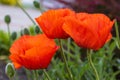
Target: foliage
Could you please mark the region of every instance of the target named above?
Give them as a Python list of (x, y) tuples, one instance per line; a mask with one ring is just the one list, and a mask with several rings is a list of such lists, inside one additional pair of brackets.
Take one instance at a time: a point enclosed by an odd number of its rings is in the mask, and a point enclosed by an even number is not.
[(7, 55), (9, 52), (9, 41), (8, 34), (5, 32), (1, 30), (0, 31), (0, 55)]
[[(11, 32), (10, 36), (11, 38), (11, 42), (9, 46), (9, 38), (8, 33), (2, 30), (0, 30), (0, 55), (9, 55), (9, 50), (10, 46), (14, 41), (15, 40), (19, 37), (26, 34), (29, 35), (30, 32), (30, 35), (35, 35), (34, 26), (30, 26), (29, 28), (25, 28), (19, 32)], [(38, 29), (39, 29), (39, 28), (38, 27)], [(38, 31), (38, 33), (39, 33), (39, 32)]]
[[(115, 41), (112, 41), (110, 42), (103, 47), (103, 48), (98, 51), (93, 53), (92, 56), (93, 54), (93, 61), (99, 73), (100, 79), (101, 80), (116, 80), (116, 75), (120, 74), (120, 69), (118, 69), (118, 68), (120, 65), (117, 61), (117, 60), (118, 59), (114, 58), (115, 53), (114, 51), (116, 47)], [(70, 50), (70, 53), (65, 47), (64, 51), (66, 54), (66, 56), (68, 60), (69, 66), (72, 71), (74, 78), (74, 80), (95, 80), (93, 71), (90, 66), (86, 58), (86, 56), (85, 57), (82, 55), (86, 55), (86, 52), (84, 50), (82, 53), (82, 49), (79, 48), (76, 44), (71, 41), (71, 45), (69, 46)], [(53, 80), (68, 80), (68, 76), (65, 71), (64, 73), (64, 69), (63, 65), (65, 65), (60, 61), (58, 56), (55, 58), (54, 58), (51, 64), (52, 69), (51, 69), (48, 71)], [(113, 70), (113, 66), (117, 68), (118, 70), (116, 71)], [(66, 45), (66, 43), (67, 42), (63, 41), (64, 45)], [(83, 57), (83, 61), (82, 59)]]

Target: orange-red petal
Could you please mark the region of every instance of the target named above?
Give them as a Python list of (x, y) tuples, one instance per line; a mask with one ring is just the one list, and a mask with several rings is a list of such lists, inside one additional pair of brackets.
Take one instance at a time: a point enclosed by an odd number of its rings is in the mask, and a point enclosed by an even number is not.
[(75, 14), (74, 13), (72, 10), (68, 9), (57, 9), (55, 10), (49, 10), (45, 12), (40, 16), (37, 18), (36, 19), (37, 22), (42, 30), (47, 36), (47, 37), (52, 38), (68, 38), (69, 36), (63, 31), (62, 26), (64, 24), (64, 20), (66, 16), (70, 16)]
[(31, 36), (26, 35), (22, 37), (14, 42), (10, 49), (11, 54), (10, 57), (11, 60), (15, 66), (15, 68), (19, 68), (23, 66), (29, 69), (38, 69), (47, 68), (47, 67), (49, 64), (53, 56), (58, 49), (58, 47), (55, 43), (53, 39), (51, 39), (47, 38), (44, 34), (39, 34), (41, 35)]
[(81, 47), (92, 49), (97, 50), (102, 47), (105, 43), (106, 41), (110, 40), (111, 36), (110, 33), (111, 35), (110, 31), (113, 25), (114, 21), (110, 21), (110, 19), (106, 16), (102, 14), (95, 14), (81, 13), (77, 13), (76, 15), (71, 17), (71, 16), (66, 18), (65, 24), (63, 26), (63, 30), (72, 37), (75, 42)]
[(25, 52), (25, 55), (21, 55), (22, 60), (23, 58), (22, 66), (23, 64), (26, 68), (31, 69), (38, 69), (41, 68), (39, 69), (47, 68), (47, 67), (49, 64), (51, 60), (51, 59), (55, 53), (58, 48), (57, 46), (53, 47), (47, 46), (40, 46), (38, 47), (34, 47), (30, 49)]

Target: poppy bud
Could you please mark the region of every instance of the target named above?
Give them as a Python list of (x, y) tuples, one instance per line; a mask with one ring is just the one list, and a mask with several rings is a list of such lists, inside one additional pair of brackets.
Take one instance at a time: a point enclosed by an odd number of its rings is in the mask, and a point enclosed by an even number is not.
[(35, 31), (37, 34), (40, 33), (40, 28), (37, 26), (35, 26)]
[(10, 24), (11, 20), (10, 16), (8, 15), (6, 15), (4, 19), (4, 20), (6, 24)]
[(26, 27), (24, 30), (24, 34), (29, 35), (30, 34), (28, 29)]
[(12, 63), (9, 63), (6, 65), (5, 72), (9, 78), (10, 78), (14, 77), (15, 73), (15, 69)]
[(17, 33), (15, 32), (14, 31), (11, 35), (11, 39), (14, 40), (17, 38)]
[(33, 1), (33, 3), (36, 8), (40, 8), (40, 6), (39, 2), (35, 1)]

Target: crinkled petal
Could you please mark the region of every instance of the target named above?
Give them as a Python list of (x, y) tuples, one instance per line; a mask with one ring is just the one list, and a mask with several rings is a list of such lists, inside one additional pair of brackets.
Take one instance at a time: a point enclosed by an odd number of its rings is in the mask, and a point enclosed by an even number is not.
[(66, 16), (69, 16), (74, 14), (74, 12), (72, 10), (68, 9), (59, 9), (55, 10), (49, 10), (45, 12), (40, 16), (37, 18), (36, 19), (36, 20), (40, 27), (46, 35), (50, 38), (68, 38), (69, 37), (68, 34), (66, 34), (62, 28), (63, 23), (64, 25), (64, 20)]
[(55, 43), (53, 39), (51, 39), (47, 38), (44, 34), (40, 34), (40, 35), (33, 36), (29, 36), (27, 35), (26, 37), (26, 35), (20, 38), (14, 42), (10, 49), (11, 55), (9, 57), (10, 59), (13, 63), (16, 69), (21, 67), (23, 66), (29, 69), (39, 69), (46, 68), (49, 64), (53, 56), (58, 49), (59, 48)]

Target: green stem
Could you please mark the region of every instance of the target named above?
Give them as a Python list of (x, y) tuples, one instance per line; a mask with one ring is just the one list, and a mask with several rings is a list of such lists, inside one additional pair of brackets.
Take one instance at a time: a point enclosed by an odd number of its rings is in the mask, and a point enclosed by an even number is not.
[(46, 76), (48, 80), (52, 80), (44, 68), (43, 71)]
[(68, 38), (68, 40), (66, 41), (68, 41), (67, 45), (68, 47), (67, 51), (70, 52), (70, 38)]
[(117, 20), (115, 20), (115, 29), (116, 35), (118, 46), (119, 49), (120, 47), (120, 41), (118, 40), (120, 40), (119, 36), (119, 32), (118, 29), (119, 31), (118, 27)]
[(35, 22), (31, 17), (26, 11), (20, 4), (18, 1), (19, 0), (16, 0), (16, 1), (18, 5), (22, 10), (28, 17), (32, 22), (35, 26), (36, 24)]
[[(68, 38), (67, 43), (67, 53), (69, 54), (70, 52), (70, 41), (71, 43), (70, 38)], [(68, 55), (67, 58), (69, 62), (70, 60), (70, 56)]]
[(73, 77), (71, 71), (69, 69), (67, 61), (65, 55), (63, 51), (62, 45), (62, 41), (59, 39), (60, 48), (61, 54), (62, 57), (65, 64), (66, 69), (68, 73), (70, 80), (73, 80)]
[(117, 71), (113, 74), (112, 75), (111, 80), (114, 80), (114, 77), (117, 77), (115, 76), (120, 74), (120, 71)]
[(35, 80), (40, 80), (37, 78), (39, 78), (37, 70), (35, 70), (33, 71), (34, 79)]
[(96, 80), (100, 80), (99, 77), (98, 73), (93, 63), (92, 58), (92, 50), (87, 50), (87, 56), (89, 63), (91, 67), (94, 71), (96, 79)]
[(29, 77), (31, 76), (29, 70), (25, 69), (26, 74), (27, 78), (27, 80), (28, 80), (32, 79)]
[(8, 31), (9, 41), (9, 47), (11, 44), (11, 40), (10, 31), (9, 24), (7, 24)]

